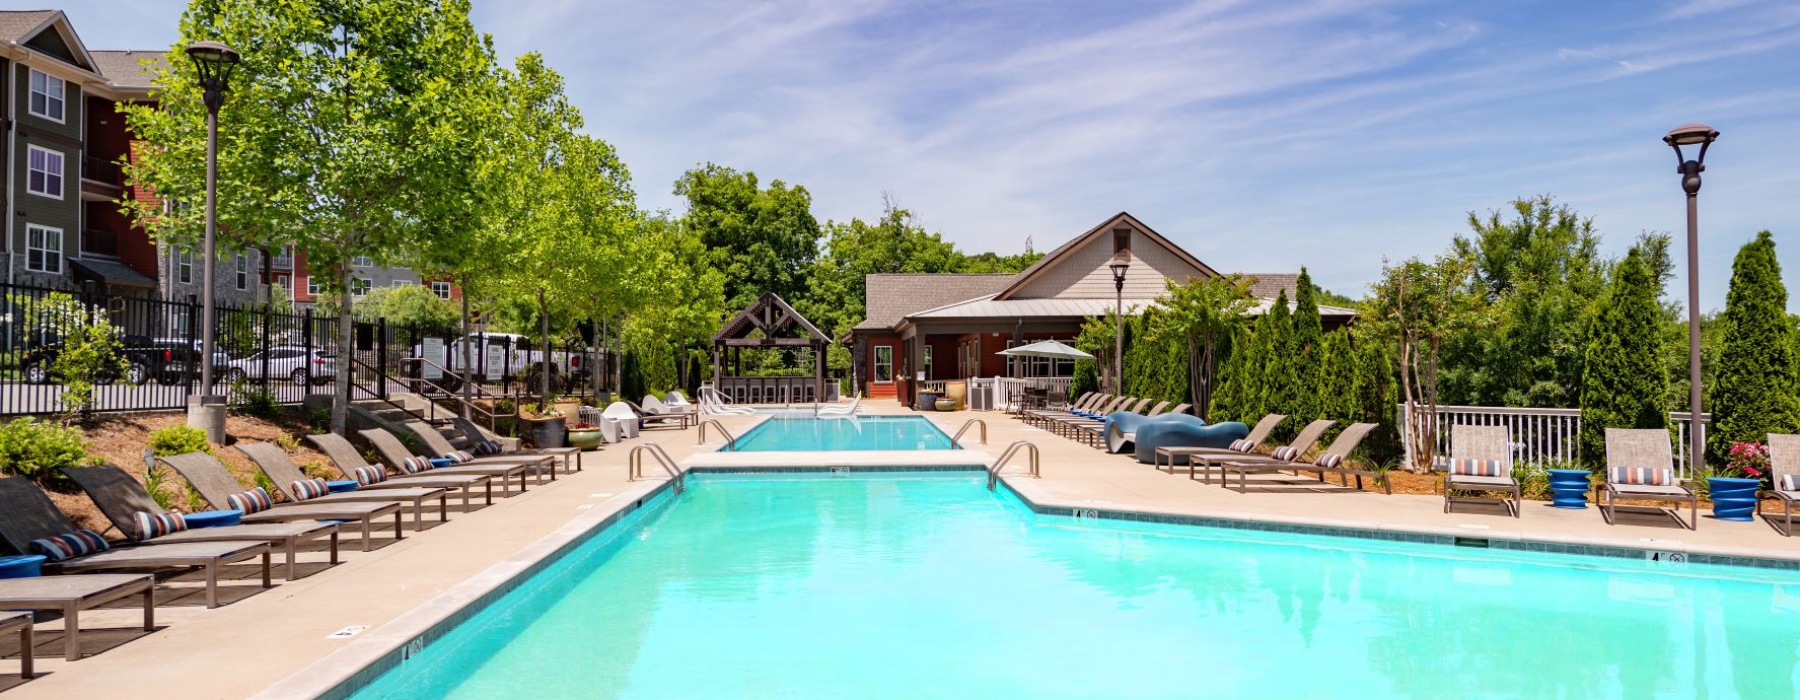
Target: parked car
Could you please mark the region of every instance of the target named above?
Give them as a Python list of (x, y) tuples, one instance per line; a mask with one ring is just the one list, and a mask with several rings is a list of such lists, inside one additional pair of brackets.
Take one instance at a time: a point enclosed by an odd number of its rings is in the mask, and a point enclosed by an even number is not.
[[(122, 379), (130, 383), (141, 385), (155, 379), (166, 384), (182, 382), (182, 375), (191, 356), (180, 344), (173, 346), (145, 336), (126, 335), (120, 338), (121, 344), (120, 354), (126, 360), (123, 373), (106, 372), (97, 378), (101, 383), (110, 383)], [(45, 384), (57, 379), (53, 367), (64, 346), (58, 341), (27, 350), (19, 360), (23, 376), (28, 383)]]
[[(228, 362), (224, 371), (224, 380), (228, 382), (285, 378), (297, 384), (306, 384), (309, 375), (314, 383), (330, 380), (335, 377), (335, 360), (328, 350), (315, 350), (294, 346), (280, 346)], [(265, 364), (267, 372), (264, 376)]]
[[(182, 361), (190, 361), (201, 354), (203, 342), (198, 339), (190, 340), (184, 337), (161, 337), (154, 340), (155, 344), (176, 347), (187, 348), (188, 352)], [(222, 349), (215, 346), (213, 353), (213, 365), (216, 375), (220, 373), (229, 365), (229, 355)], [(199, 368), (197, 366), (194, 372), (198, 373)]]

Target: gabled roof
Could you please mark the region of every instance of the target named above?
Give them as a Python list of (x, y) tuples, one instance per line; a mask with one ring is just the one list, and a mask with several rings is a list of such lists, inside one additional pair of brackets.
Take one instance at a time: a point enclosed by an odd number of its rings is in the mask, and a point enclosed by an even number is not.
[(902, 274), (876, 274), (865, 276), (866, 318), (852, 330), (888, 330), (896, 326), (905, 318), (918, 312), (972, 299), (990, 296), (1009, 285), (1016, 275), (1008, 273), (906, 273)]
[(775, 339), (782, 331), (797, 330), (803, 331), (819, 342), (828, 343), (832, 340), (796, 311), (776, 293), (764, 293), (723, 326), (713, 338), (714, 343), (724, 343), (728, 340), (745, 338), (753, 330), (762, 330), (764, 338)]
[(1297, 295), (1299, 275), (1294, 273), (1241, 273), (1242, 277), (1250, 280), (1250, 296), (1262, 299), (1274, 299), (1279, 292), (1286, 291), (1288, 299), (1293, 300)]
[(66, 45), (73, 55), (75, 67), (90, 71), (94, 69), (94, 61), (62, 11), (56, 10), (38, 10), (34, 11), (0, 11), (0, 40), (23, 44), (46, 31), (55, 30), (62, 44)]
[(161, 65), (166, 59), (166, 53), (161, 51), (121, 50), (99, 50), (90, 52), (97, 71), (117, 88), (141, 91), (147, 91), (156, 87), (153, 81), (155, 77), (154, 69), (141, 63), (146, 60), (153, 61), (152, 66)]
[(1059, 247), (1017, 275), (1011, 283), (997, 294), (996, 300), (1006, 300), (1048, 270), (1059, 264), (1067, 257), (1082, 248), (1097, 237), (1105, 235), (1122, 223), (1144, 234), (1151, 242), (1164, 248), (1184, 262), (1213, 277), (1220, 276), (1217, 272), (1127, 212), (1120, 212), (1081, 235)]

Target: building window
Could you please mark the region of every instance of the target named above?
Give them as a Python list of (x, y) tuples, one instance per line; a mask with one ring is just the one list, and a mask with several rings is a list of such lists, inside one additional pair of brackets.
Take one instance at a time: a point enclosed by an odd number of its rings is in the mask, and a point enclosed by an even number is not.
[(29, 271), (51, 273), (62, 273), (63, 233), (61, 229), (36, 225), (27, 225), (27, 255), (26, 266)]
[(187, 284), (193, 282), (193, 257), (191, 252), (185, 251), (181, 251), (177, 253), (177, 278), (179, 283)]
[(923, 371), (925, 379), (929, 380), (934, 378), (933, 375), (932, 348), (928, 346), (923, 348)]
[(355, 256), (352, 260), (352, 266), (368, 267), (372, 267), (374, 263), (372, 258), (368, 256)]
[(874, 366), (873, 381), (883, 383), (893, 382), (893, 346), (874, 346)]
[(241, 253), (236, 255), (234, 260), (235, 270), (235, 281), (236, 289), (241, 290), (245, 290), (249, 289), (249, 256)]
[(65, 121), (65, 84), (63, 80), (33, 69), (30, 73), (29, 113), (61, 123)]
[(307, 293), (309, 297), (318, 297), (322, 292), (318, 277), (314, 275), (307, 276)]
[(59, 199), (63, 198), (63, 185), (64, 157), (62, 153), (33, 145), (28, 147), (28, 172), (27, 191), (33, 194)]
[(448, 282), (435, 281), (430, 283), (430, 290), (439, 298), (445, 300), (451, 299), (451, 284)]
[(416, 283), (409, 280), (396, 279), (391, 281), (391, 286), (396, 288), (410, 286)]
[(354, 296), (359, 297), (363, 296), (369, 293), (373, 286), (372, 280), (365, 278), (355, 278), (353, 277), (351, 281), (351, 291)]

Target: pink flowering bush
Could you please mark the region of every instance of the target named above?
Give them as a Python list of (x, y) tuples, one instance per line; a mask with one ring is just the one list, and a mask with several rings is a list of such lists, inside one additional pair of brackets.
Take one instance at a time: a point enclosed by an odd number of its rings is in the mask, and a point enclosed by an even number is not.
[(1726, 473), (1748, 478), (1762, 479), (1769, 471), (1769, 454), (1767, 446), (1757, 442), (1736, 442), (1730, 448), (1727, 456)]

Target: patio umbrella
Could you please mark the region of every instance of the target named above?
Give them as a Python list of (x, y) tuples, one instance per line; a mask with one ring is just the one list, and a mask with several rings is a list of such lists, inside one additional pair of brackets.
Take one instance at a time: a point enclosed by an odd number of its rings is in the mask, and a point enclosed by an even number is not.
[(1033, 357), (1059, 359), (1095, 359), (1092, 355), (1057, 341), (1047, 340), (1004, 350), (997, 353), (1001, 355), (1021, 357)]

